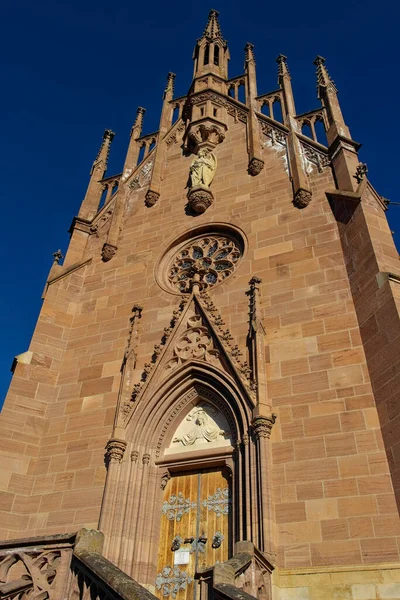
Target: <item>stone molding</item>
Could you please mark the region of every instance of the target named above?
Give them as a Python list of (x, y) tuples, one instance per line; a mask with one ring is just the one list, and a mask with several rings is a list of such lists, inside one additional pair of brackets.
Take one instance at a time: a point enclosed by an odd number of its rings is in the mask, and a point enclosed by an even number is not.
[(106, 449), (106, 455), (108, 463), (115, 462), (121, 462), (123, 458), (125, 450), (127, 446), (127, 442), (123, 440), (112, 438), (107, 442)]
[(252, 424), (253, 431), (257, 440), (261, 438), (265, 438), (269, 439), (271, 434), (272, 428), (276, 420), (277, 415), (273, 413), (270, 417), (264, 416), (258, 416), (253, 419)]

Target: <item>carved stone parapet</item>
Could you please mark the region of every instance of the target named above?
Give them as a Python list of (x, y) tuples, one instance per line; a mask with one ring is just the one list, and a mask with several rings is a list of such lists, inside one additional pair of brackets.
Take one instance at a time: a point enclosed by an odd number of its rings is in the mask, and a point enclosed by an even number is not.
[(272, 413), (270, 417), (263, 416), (259, 416), (253, 419), (252, 424), (253, 431), (255, 435), (256, 439), (265, 438), (270, 438), (272, 428), (276, 420), (276, 414)]
[(126, 448), (127, 446), (127, 442), (123, 440), (112, 438), (107, 442), (106, 449), (106, 456), (108, 462), (121, 462)]
[(310, 191), (300, 188), (295, 194), (293, 202), (296, 207), (301, 209), (307, 207), (312, 199), (312, 195)]
[(248, 165), (248, 172), (251, 176), (255, 176), (257, 175), (263, 170), (264, 166), (264, 162), (260, 159), (253, 157), (250, 161)]
[(188, 200), (191, 207), (194, 211), (200, 214), (205, 212), (209, 208), (213, 202), (214, 198), (212, 193), (210, 189), (206, 186), (200, 184), (191, 188), (187, 195)]
[(145, 204), (147, 207), (151, 207), (155, 205), (159, 199), (160, 195), (159, 193), (149, 189), (146, 194), (145, 199)]
[(103, 245), (102, 252), (102, 259), (105, 263), (112, 259), (116, 252), (117, 251), (117, 247), (113, 245), (106, 243)]

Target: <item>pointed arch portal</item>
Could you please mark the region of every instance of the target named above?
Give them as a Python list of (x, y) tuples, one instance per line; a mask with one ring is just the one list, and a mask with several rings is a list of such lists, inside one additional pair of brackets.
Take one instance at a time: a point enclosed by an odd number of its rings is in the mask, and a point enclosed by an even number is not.
[(157, 362), (135, 396), (134, 403), (116, 429), (124, 440), (110, 440), (115, 445), (117, 458), (110, 461), (100, 525), (106, 536), (106, 552), (108, 557), (140, 582), (154, 582), (154, 591), (160, 598), (175, 597), (179, 590), (179, 600), (194, 598), (198, 573), (232, 557), (235, 543), (244, 540), (251, 541), (266, 552), (272, 539), (271, 493), (267, 483), (269, 468), (269, 435), (274, 419), (257, 415), (256, 398), (235, 351), (228, 348), (238, 348), (224, 342), (218, 327), (221, 320), (210, 303), (210, 315), (207, 303), (193, 293), (176, 317), (172, 333), (157, 358)]

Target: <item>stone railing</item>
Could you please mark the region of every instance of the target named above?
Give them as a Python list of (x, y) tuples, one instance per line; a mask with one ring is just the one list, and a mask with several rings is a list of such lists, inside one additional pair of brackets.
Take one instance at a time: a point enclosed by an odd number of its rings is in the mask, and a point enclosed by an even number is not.
[(261, 600), (272, 600), (271, 574), (274, 567), (261, 552), (257, 550), (251, 542), (238, 542), (235, 546), (235, 553), (232, 558), (222, 563), (216, 564), (213, 568), (203, 571), (197, 575), (200, 589), (200, 600), (207, 600), (211, 598), (221, 600), (228, 598), (232, 600), (253, 600), (257, 598)]
[(77, 534), (48, 536), (41, 538), (27, 538), (0, 542), (0, 599), (31, 600), (156, 600), (155, 596), (142, 586), (128, 576), (102, 556), (103, 536), (99, 531), (82, 529)]

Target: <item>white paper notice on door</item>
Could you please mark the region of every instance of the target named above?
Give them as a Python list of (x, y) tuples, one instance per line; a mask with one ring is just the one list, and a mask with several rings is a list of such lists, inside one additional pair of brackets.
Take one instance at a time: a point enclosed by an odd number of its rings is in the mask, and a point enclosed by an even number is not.
[(185, 550), (179, 551), (181, 550), (179, 550), (174, 553), (174, 565), (184, 565), (189, 564), (190, 558), (190, 552)]

